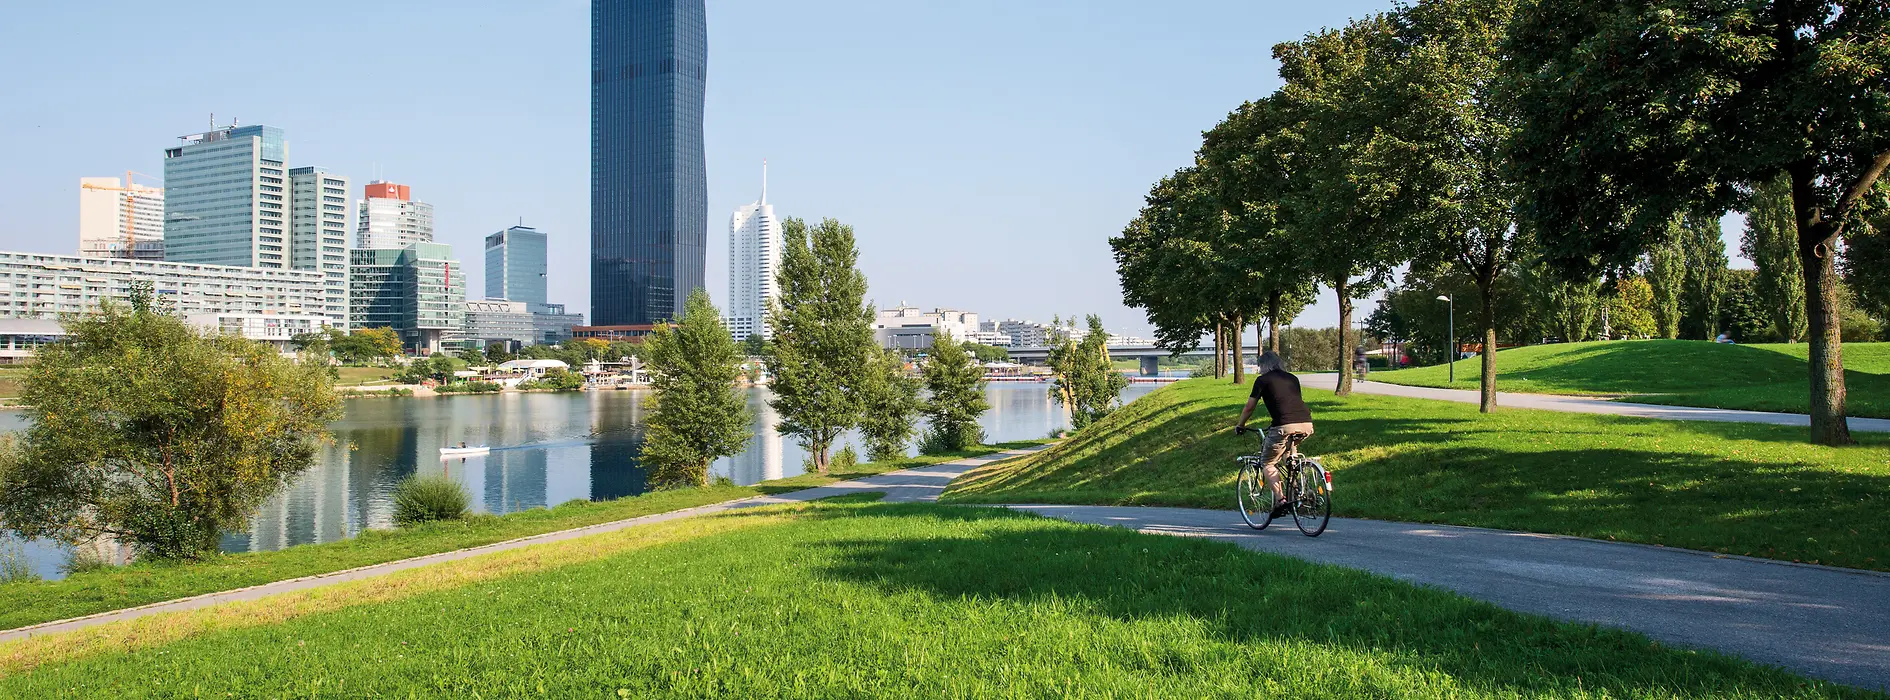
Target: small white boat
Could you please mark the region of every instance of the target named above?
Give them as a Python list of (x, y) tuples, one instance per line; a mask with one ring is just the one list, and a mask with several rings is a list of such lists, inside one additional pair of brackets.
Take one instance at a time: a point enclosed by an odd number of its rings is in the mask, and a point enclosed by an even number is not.
[(439, 450), (441, 457), (459, 457), (488, 454), (489, 450), (489, 446), (479, 446), (451, 447), (443, 447)]

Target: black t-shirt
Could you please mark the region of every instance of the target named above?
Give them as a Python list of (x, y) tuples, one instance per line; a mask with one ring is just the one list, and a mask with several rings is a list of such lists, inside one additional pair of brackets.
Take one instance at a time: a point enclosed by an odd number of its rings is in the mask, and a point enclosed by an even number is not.
[(1295, 376), (1282, 370), (1272, 370), (1255, 379), (1250, 397), (1262, 399), (1272, 419), (1272, 426), (1312, 422), (1311, 412), (1301, 398), (1300, 384)]

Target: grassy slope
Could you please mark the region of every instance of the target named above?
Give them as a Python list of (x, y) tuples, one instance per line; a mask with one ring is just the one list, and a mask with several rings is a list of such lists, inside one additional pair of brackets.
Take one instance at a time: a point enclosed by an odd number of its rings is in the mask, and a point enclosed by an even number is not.
[[(1696, 341), (1655, 340), (1574, 343), (1523, 347), (1498, 353), (1498, 388), (1504, 391), (1561, 394), (1633, 395), (1633, 401), (1679, 405), (1803, 413), (1808, 409), (1807, 345), (1727, 345)], [(1843, 347), (1851, 415), (1890, 418), (1890, 343), (1857, 343)], [(1457, 383), (1449, 383), (1446, 365), (1372, 373), (1370, 379), (1404, 385), (1477, 389), (1480, 360), (1475, 358), (1457, 363)]]
[(336, 386), (357, 386), (391, 379), (394, 370), (389, 368), (375, 367), (345, 367), (338, 367), (338, 376), (335, 382)]
[(725, 486), (664, 491), (605, 502), (572, 501), (550, 509), (534, 509), (502, 516), (476, 516), (465, 521), (429, 524), (398, 530), (367, 530), (357, 537), (329, 543), (296, 546), (277, 551), (221, 555), (196, 563), (141, 563), (76, 574), (62, 580), (0, 584), (0, 630), (180, 598), (472, 547), (522, 537), (753, 496), (808, 488), (842, 480), (1037, 443), (1010, 443), (951, 455), (861, 465), (853, 470), (825, 475), (803, 475), (747, 487)]
[[(721, 532), (624, 547), (608, 539), (648, 534), (619, 533), (543, 550), (556, 559), (586, 547), (603, 550), (593, 560), (464, 581), (411, 595), (385, 592), (432, 572), (423, 569), (335, 594), (374, 600), (250, 625), (228, 614), (169, 643), (97, 648), (0, 679), (0, 696), (37, 697), (58, 693), (118, 697), (241, 694), (245, 696), (850, 697), (1589, 697), (1733, 698), (1871, 697), (1712, 654), (1664, 648), (1631, 633), (1557, 623), (1365, 573), (1239, 550), (1231, 545), (1074, 524), (1002, 511), (917, 505), (828, 505), (715, 517), (697, 526)], [(734, 530), (716, 523), (736, 519), (757, 522)]]
[[(1336, 515), (1445, 523), (1621, 540), (1890, 571), (1890, 522), (1881, 515), (1890, 502), (1890, 437), (1860, 434), (1865, 446), (1839, 449), (1805, 445), (1803, 428), (1650, 420), (1512, 409), (1483, 417), (1474, 405), (1359, 394), (1341, 402), (1327, 392), (1307, 391), (1318, 432), (1305, 446), (1334, 471)], [(1042, 502), (1233, 507), (1234, 456), (1255, 451), (1254, 441), (1230, 434), (1246, 390), (1206, 378), (1174, 384), (1138, 399), (1094, 427), (1047, 451), (974, 472), (953, 484), (945, 499), (972, 502)]]

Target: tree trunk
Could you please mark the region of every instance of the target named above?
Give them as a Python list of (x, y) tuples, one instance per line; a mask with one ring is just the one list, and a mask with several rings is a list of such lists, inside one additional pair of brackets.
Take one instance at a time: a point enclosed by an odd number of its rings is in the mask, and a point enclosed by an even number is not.
[(1255, 326), (1256, 336), (1256, 347), (1257, 349), (1256, 356), (1257, 361), (1260, 353), (1265, 352), (1265, 339), (1263, 335), (1264, 327), (1257, 322)]
[(1351, 394), (1353, 383), (1352, 373), (1349, 369), (1350, 350), (1347, 346), (1346, 339), (1351, 324), (1352, 304), (1348, 291), (1348, 278), (1342, 276), (1333, 280), (1333, 287), (1337, 296), (1339, 312), (1339, 341), (1337, 351), (1337, 366), (1339, 370), (1338, 380), (1335, 391), (1336, 396), (1345, 397)]
[(1486, 279), (1480, 280), (1481, 312), (1483, 344), (1481, 355), (1480, 394), (1480, 413), (1492, 413), (1497, 409), (1496, 366), (1496, 331), (1494, 325), (1493, 268), (1492, 272), (1485, 275)]
[(1231, 340), (1232, 372), (1232, 383), (1238, 385), (1243, 383), (1244, 375), (1244, 359), (1241, 344), (1244, 326), (1244, 320), (1241, 316), (1236, 315), (1230, 328), (1229, 336)]
[(1810, 424), (1812, 442), (1825, 445), (1853, 445), (1846, 418), (1846, 388), (1841, 355), (1841, 313), (1832, 245), (1836, 237), (1836, 223), (1826, 221), (1816, 205), (1809, 163), (1791, 169), (1794, 217), (1797, 223), (1798, 249), (1806, 290)]
[(1279, 320), (1281, 312), (1282, 293), (1276, 291), (1271, 294), (1269, 300), (1269, 309), (1267, 317), (1267, 335), (1266, 346), (1268, 350), (1277, 354), (1280, 350), (1279, 335)]
[(1214, 347), (1213, 376), (1217, 379), (1223, 376), (1223, 369), (1224, 353), (1223, 338), (1224, 332), (1221, 324), (1217, 322), (1214, 328)]

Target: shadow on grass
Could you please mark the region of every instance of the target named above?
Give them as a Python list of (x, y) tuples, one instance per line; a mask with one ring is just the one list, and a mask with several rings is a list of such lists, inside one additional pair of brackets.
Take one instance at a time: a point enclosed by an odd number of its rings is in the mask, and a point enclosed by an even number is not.
[[(1842, 696), (1846, 691), (1832, 687), (1806, 688), (1798, 678), (1715, 654), (1667, 650), (1636, 634), (1521, 615), (1435, 589), (1416, 587), (1356, 571), (1248, 552), (1228, 544), (1139, 534), (1121, 529), (1070, 525), (1005, 511), (872, 505), (831, 513), (825, 517), (926, 517), (964, 521), (1015, 520), (978, 529), (979, 536), (840, 539), (824, 543), (835, 557), (821, 575), (895, 592), (917, 590), (945, 599), (991, 599), (1070, 606), (1091, 614), (1128, 622), (1184, 616), (1198, 621), (1207, 634), (1227, 641), (1262, 647), (1250, 659), (1257, 676), (1279, 679), (1305, 677), (1306, 667), (1287, 667), (1290, 657), (1266, 645), (1335, 650), (1333, 672), (1352, 676), (1360, 695), (1395, 696), (1411, 690), (1369, 667), (1381, 666), (1491, 692), (1553, 695), (1581, 692), (1605, 697)], [(1196, 649), (1161, 649), (1139, 659), (1143, 672), (1162, 674), (1190, 671)], [(1452, 694), (1448, 686), (1433, 686), (1438, 695)]]

